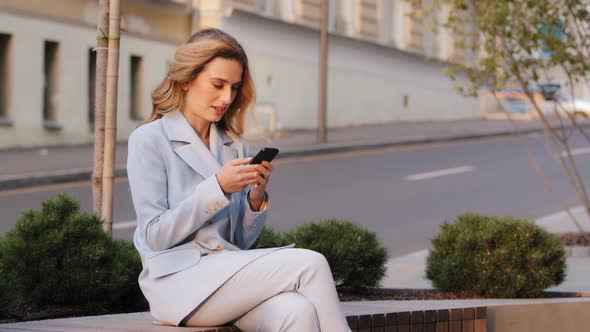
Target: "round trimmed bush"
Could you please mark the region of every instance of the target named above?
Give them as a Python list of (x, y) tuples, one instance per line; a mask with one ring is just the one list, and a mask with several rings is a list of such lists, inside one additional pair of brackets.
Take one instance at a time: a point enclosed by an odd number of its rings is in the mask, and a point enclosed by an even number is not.
[(1, 240), (0, 266), (13, 282), (11, 286), (25, 305), (75, 305), (96, 308), (98, 312), (126, 309), (133, 310), (139, 308), (128, 305), (135, 304), (145, 307), (144, 300), (139, 289), (137, 278), (141, 270), (141, 261), (132, 244), (127, 241), (113, 240), (102, 229), (100, 219), (96, 216), (79, 212), (79, 203), (67, 195), (63, 194), (42, 203), (41, 211), (30, 210), (25, 212), (15, 225)]
[(549, 233), (530, 221), (503, 217), (492, 217), (469, 213), (458, 215), (455, 223), (446, 223), (441, 226), (441, 232), (430, 241), (432, 247), (427, 260), (426, 277), (431, 280), (437, 289), (461, 293), (468, 296), (478, 296), (503, 298), (514, 297), (538, 297), (544, 289), (560, 284), (564, 280), (566, 264), (565, 250), (558, 237)]
[[(9, 274), (1, 263), (2, 250), (0, 247), (0, 311), (0, 319), (9, 317), (10, 313), (10, 309), (18, 302), (13, 291), (11, 286), (14, 282)], [(1, 247), (1, 241), (0, 244)]]
[(386, 270), (385, 265), (388, 257), (386, 249), (380, 245), (375, 233), (369, 231), (349, 221), (334, 219), (325, 219), (318, 222), (310, 222), (284, 235), (282, 242), (284, 244), (295, 243), (297, 247), (316, 251), (324, 255), (330, 265), (336, 285), (340, 288), (350, 288), (354, 290), (361, 290), (365, 288), (377, 286), (385, 274)]
[(278, 232), (274, 231), (272, 228), (265, 225), (262, 230), (261, 233), (252, 247), (252, 249), (267, 248), (279, 247), (285, 245), (282, 235)]

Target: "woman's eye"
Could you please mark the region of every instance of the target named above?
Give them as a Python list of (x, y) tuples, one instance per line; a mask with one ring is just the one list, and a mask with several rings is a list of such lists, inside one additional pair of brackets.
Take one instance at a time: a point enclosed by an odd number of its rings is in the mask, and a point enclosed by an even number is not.
[(213, 86), (217, 89), (221, 89), (224, 87), (221, 85), (215, 85)]

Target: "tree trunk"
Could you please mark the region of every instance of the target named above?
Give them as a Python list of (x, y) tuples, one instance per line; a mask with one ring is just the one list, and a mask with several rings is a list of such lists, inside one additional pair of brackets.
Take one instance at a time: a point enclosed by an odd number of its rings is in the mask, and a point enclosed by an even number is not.
[(95, 87), (94, 122), (94, 165), (92, 177), (93, 207), (94, 213), (100, 215), (102, 207), (102, 183), (104, 156), (105, 114), (106, 73), (107, 66), (108, 32), (108, 12), (109, 0), (100, 0), (99, 5), (99, 13), (97, 33), (96, 64)]
[(108, 49), (107, 79), (106, 94), (105, 134), (103, 181), (102, 186), (103, 192), (102, 211), (101, 215), (104, 220), (103, 228), (108, 234), (112, 234), (113, 198), (114, 166), (115, 161), (117, 105), (118, 69), (119, 64), (120, 24), (120, 15), (119, 0), (111, 0), (109, 6), (109, 26)]

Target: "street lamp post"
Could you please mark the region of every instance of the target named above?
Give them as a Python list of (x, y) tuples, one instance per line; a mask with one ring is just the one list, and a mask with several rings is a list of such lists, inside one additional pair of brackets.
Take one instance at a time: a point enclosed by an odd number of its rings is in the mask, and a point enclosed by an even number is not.
[(326, 106), (327, 82), (327, 36), (328, 14), (328, 0), (321, 0), (321, 12), (320, 35), (320, 65), (319, 72), (320, 70), (319, 93), (319, 117), (318, 128), (317, 143), (320, 144), (326, 143), (327, 139), (326, 126), (326, 117), (327, 111)]

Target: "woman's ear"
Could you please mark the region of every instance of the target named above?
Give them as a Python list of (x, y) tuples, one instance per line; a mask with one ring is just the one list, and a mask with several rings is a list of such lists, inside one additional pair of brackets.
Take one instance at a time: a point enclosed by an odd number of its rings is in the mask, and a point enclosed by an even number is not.
[(181, 84), (181, 89), (185, 92), (187, 92), (189, 88), (190, 82), (186, 82)]

